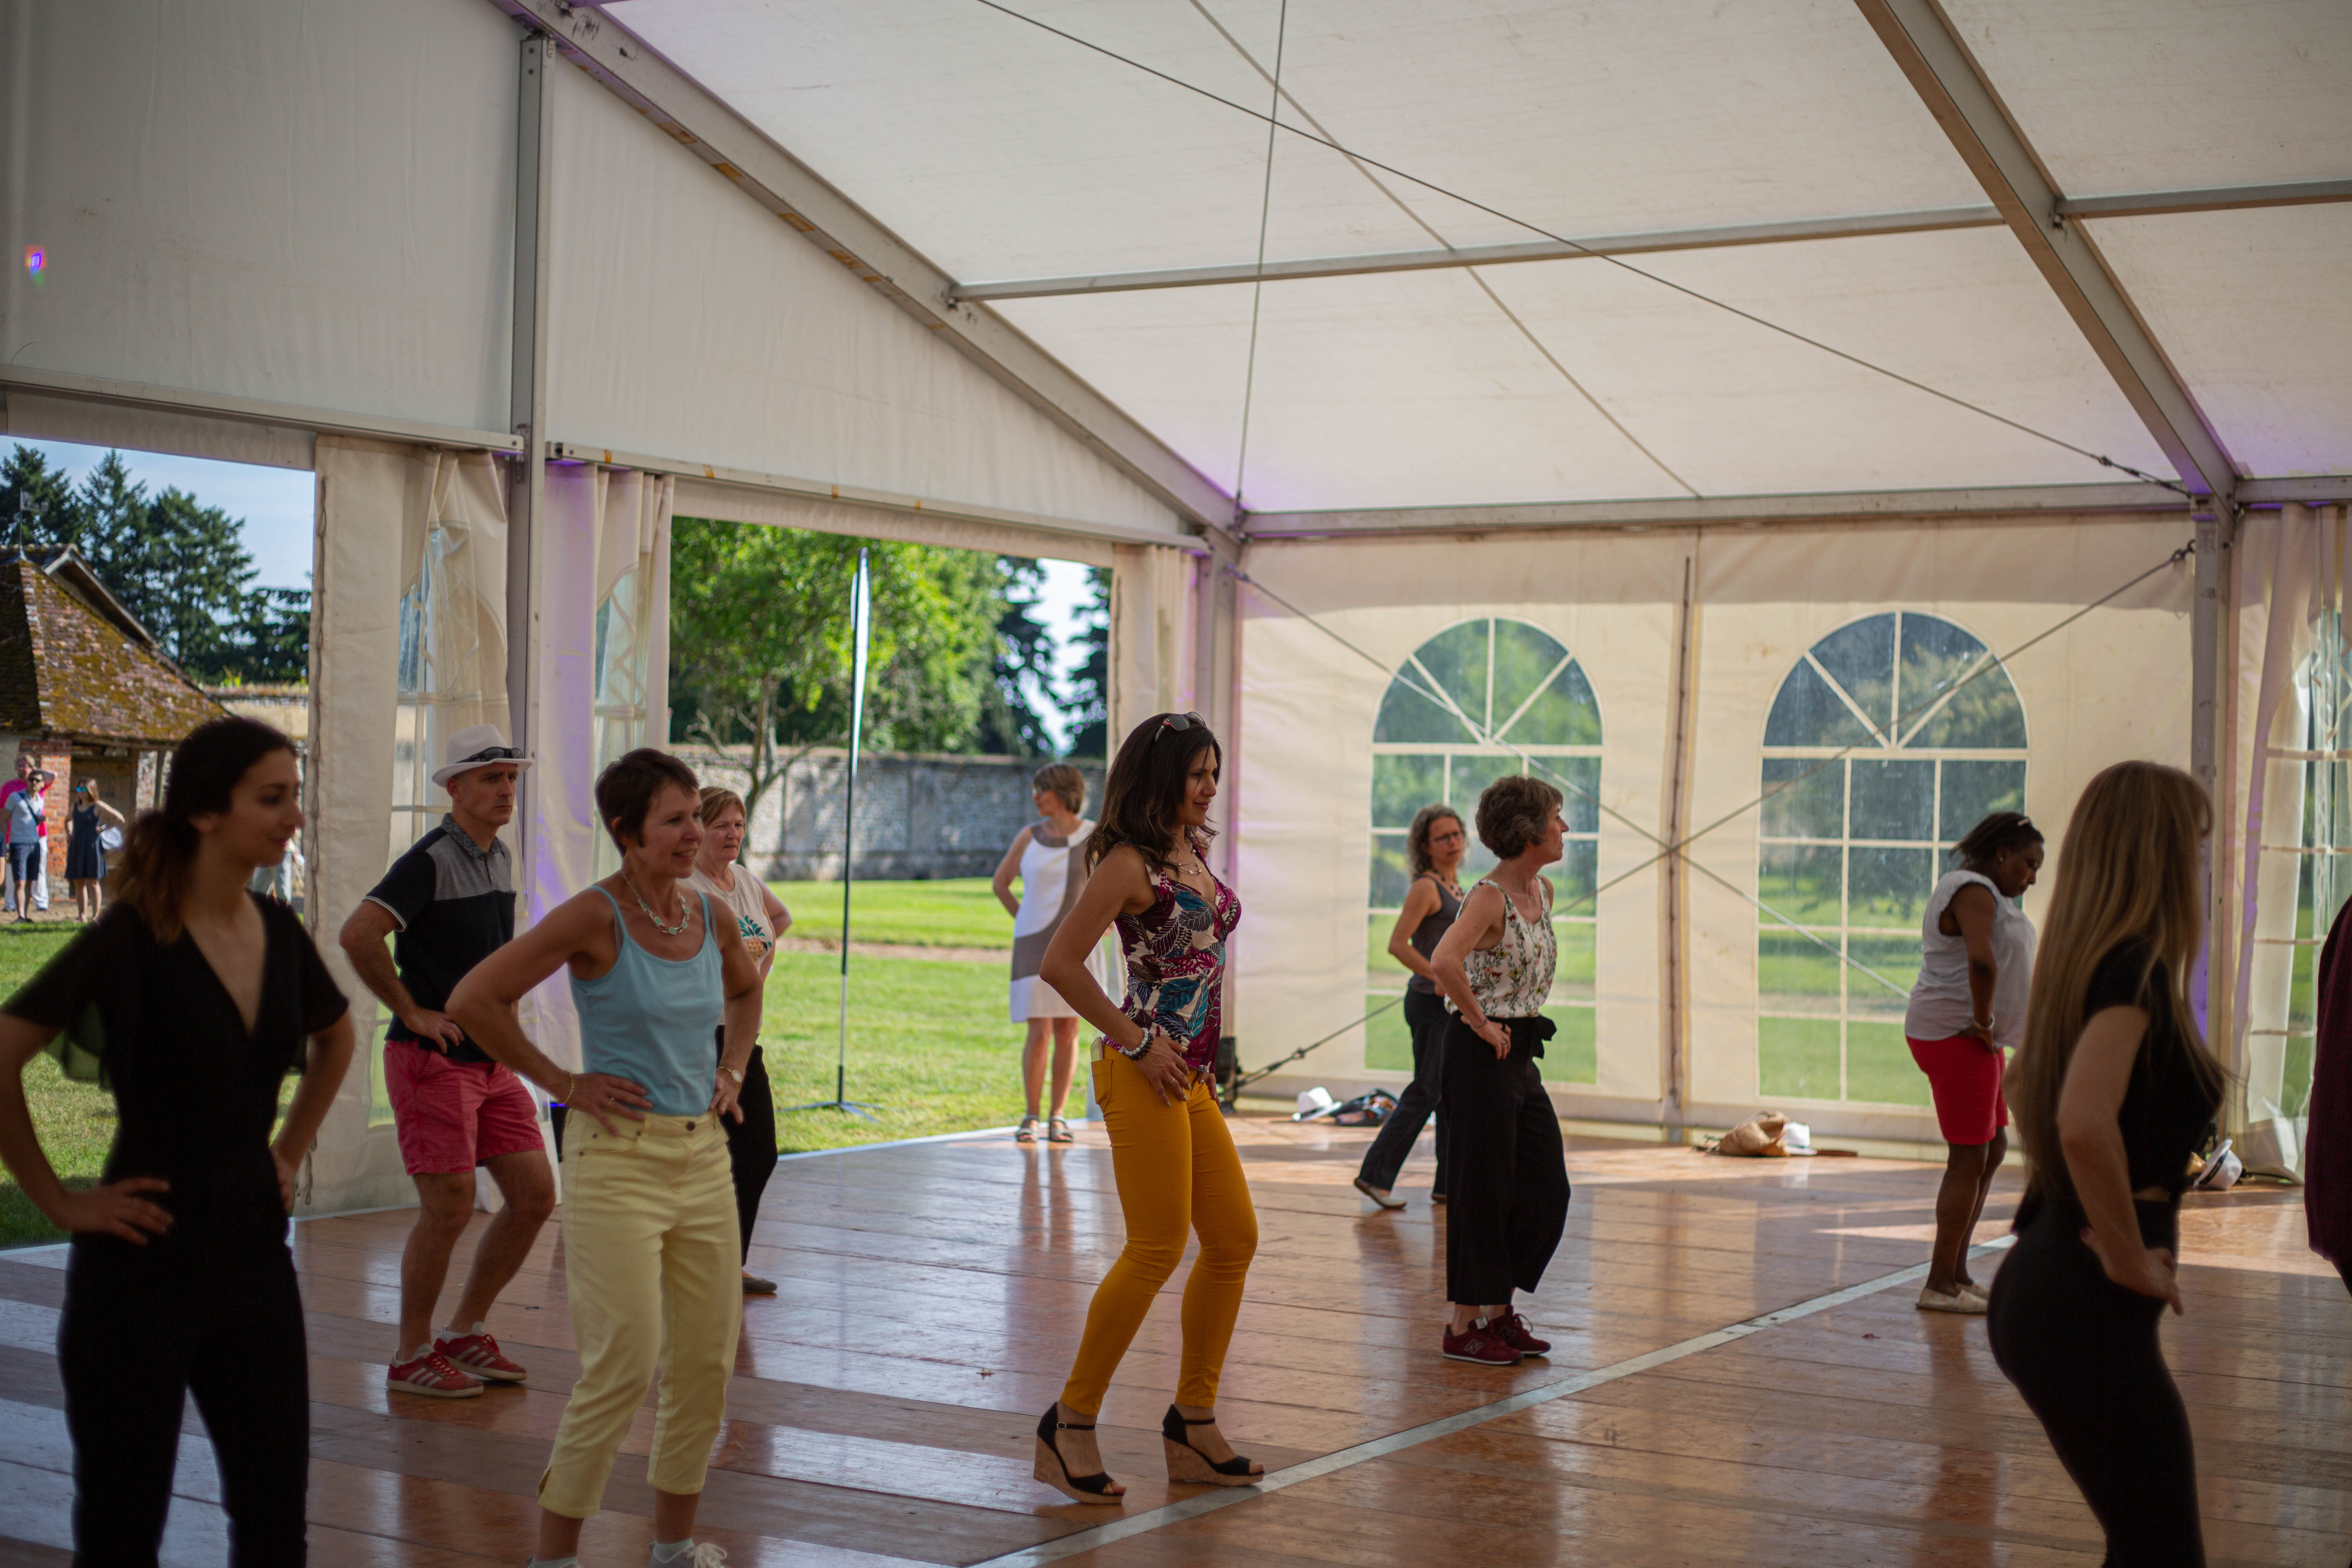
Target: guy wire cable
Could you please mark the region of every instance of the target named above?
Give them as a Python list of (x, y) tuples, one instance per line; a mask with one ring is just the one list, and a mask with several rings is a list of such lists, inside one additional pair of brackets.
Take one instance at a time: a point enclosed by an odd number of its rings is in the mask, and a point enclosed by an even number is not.
[[(1255, 364), (1258, 343), (1263, 278), (1270, 217), (1271, 193), (1278, 123), (1268, 115), (1267, 149), (1262, 198), (1256, 263), (1258, 277), (1253, 281), (1250, 324), (1234, 499), (1235, 512), (1243, 510), (1250, 422), (1254, 395)], [(1284, 45), (1286, 36), (1286, 0), (1280, 0), (1274, 68), (1270, 79), (1275, 107), (1278, 110), (1281, 99), (1280, 82)]]
[(2178, 480), (2164, 479), (2007, 416), (1634, 265), (1616, 256), (1594, 250), (1580, 242), (1291, 124), (1032, 16), (993, 0), (975, 0), (980, 5), (1199, 96), (1419, 186), (1745, 321), (2024, 434), (2139, 479), (2189, 496), (2188, 488)]

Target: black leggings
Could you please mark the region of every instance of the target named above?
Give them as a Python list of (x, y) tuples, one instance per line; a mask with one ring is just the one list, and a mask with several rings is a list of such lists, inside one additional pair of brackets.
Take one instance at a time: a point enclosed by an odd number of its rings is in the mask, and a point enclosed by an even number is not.
[[(748, 1249), (765, 1189), (778, 1163), (777, 1134), (772, 1089), (761, 1047), (755, 1044), (747, 1067), (739, 1101), (744, 1118), (740, 1123), (723, 1116), (719, 1121), (728, 1140), (732, 1177), (736, 1195), (743, 1260), (748, 1263)], [(724, 1028), (718, 1037), (723, 1056)]]
[[(2113, 1283), (2080, 1234), (2084, 1220), (2070, 1202), (2042, 1204), (2000, 1268), (1991, 1290), (1988, 1336), (1997, 1363), (2042, 1424), (2053, 1448), (2106, 1533), (2106, 1563), (2117, 1568), (2200, 1568), (2205, 1563), (2189, 1415), (2161, 1352), (2157, 1328), (2165, 1304)], [(2141, 1201), (2137, 1204), (2147, 1246), (2174, 1247), (2173, 1205)]]
[(1407, 990), (1402, 1009), (1411, 1035), (1414, 1078), (1398, 1099), (1397, 1107), (1367, 1151), (1359, 1176), (1370, 1185), (1385, 1190), (1392, 1187), (1424, 1123), (1436, 1117), (1436, 1168), (1433, 1194), (1447, 1196), (1444, 1115), (1439, 1111), (1444, 1043), (1449, 1016), (1443, 998), (1432, 993)]
[(185, 1394), (192, 1393), (215, 1448), (235, 1568), (297, 1568), (304, 1563), (309, 1436), (306, 1341), (301, 1302), (290, 1256), (282, 1245), (258, 1259), (232, 1268), (193, 1260), (186, 1270), (156, 1269), (127, 1242), (97, 1236), (77, 1240), (69, 1265), (58, 1352), (68, 1424), (75, 1449), (77, 1564), (86, 1568), (154, 1568), (169, 1508)]
[(1460, 1306), (1508, 1302), (1513, 1289), (1535, 1291), (1562, 1235), (1571, 1194), (1557, 1115), (1542, 1083), (1536, 1058), (1551, 1024), (1542, 1017), (1496, 1019), (1513, 1033), (1513, 1049), (1508, 1058), (1498, 1059), (1492, 1046), (1454, 1016), (1445, 1036), (1443, 1082), (1449, 1189), (1446, 1226), (1447, 1300)]

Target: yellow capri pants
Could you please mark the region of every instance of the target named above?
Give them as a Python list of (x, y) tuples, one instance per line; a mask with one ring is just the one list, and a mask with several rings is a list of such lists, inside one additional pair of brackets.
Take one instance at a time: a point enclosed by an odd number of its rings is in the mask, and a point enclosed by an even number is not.
[(647, 1472), (652, 1486), (673, 1494), (699, 1494), (723, 1418), (726, 1389), (734, 1363), (742, 1311), (738, 1219), (726, 1137), (715, 1117), (647, 1115), (642, 1123), (615, 1119), (619, 1132), (608, 1132), (585, 1114), (567, 1119), (562, 1220), (571, 1310), (582, 1370), (564, 1411), (539, 1492), (548, 1511), (583, 1520), (595, 1513), (627, 1427), (656, 1371), (661, 1381)]
[(1139, 1068), (1117, 1051), (1106, 1051), (1093, 1064), (1095, 1097), (1104, 1111), (1127, 1236), (1123, 1250), (1100, 1283), (1090, 1305), (1081, 1345), (1061, 1398), (1074, 1412), (1097, 1414), (1113, 1374), (1153, 1301), (1182, 1258), (1188, 1231), (1197, 1232), (1201, 1247), (1181, 1296), (1181, 1349), (1175, 1402), (1190, 1406), (1214, 1407), (1222, 1369), (1258, 1237), (1255, 1207), (1230, 1134), (1208, 1082), (1195, 1079), (1186, 1095), (1164, 1105)]

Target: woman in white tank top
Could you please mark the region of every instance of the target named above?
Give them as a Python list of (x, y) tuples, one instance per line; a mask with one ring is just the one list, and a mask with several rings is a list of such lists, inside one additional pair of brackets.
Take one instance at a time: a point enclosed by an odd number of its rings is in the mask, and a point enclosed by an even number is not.
[(2003, 811), (1985, 817), (1951, 851), (1960, 868), (1946, 874), (1931, 893), (1924, 917), (1922, 961), (1904, 1025), (1913, 1058), (1929, 1080), (1939, 1129), (1948, 1146), (1948, 1166), (1937, 1201), (1937, 1232), (1927, 1279), (1917, 1302), (1920, 1310), (1983, 1314), (1988, 1294), (1970, 1279), (1966, 1257), (1990, 1184), (2007, 1151), (2007, 1108), (2000, 1089), (2006, 1053), (2022, 1043), (2035, 939), (2034, 929), (2015, 900), (2034, 884), (2044, 856), (2042, 835), (2024, 815)]

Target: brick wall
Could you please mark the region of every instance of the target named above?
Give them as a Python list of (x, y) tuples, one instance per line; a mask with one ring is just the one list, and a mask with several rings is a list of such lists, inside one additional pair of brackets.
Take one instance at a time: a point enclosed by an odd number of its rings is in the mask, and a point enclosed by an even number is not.
[[(856, 872), (859, 877), (898, 879), (992, 875), (1013, 836), (1035, 819), (1029, 781), (1041, 762), (1014, 758), (868, 753), (860, 758), (856, 819)], [(835, 880), (842, 869), (845, 755), (825, 749), (807, 754), (756, 805), (745, 847), (745, 860), (764, 879)], [(739, 761), (719, 752), (697, 748), (679, 752), (704, 781), (743, 792), (747, 777)], [(1081, 762), (1088, 790), (1087, 816), (1098, 806), (1103, 764)]]

